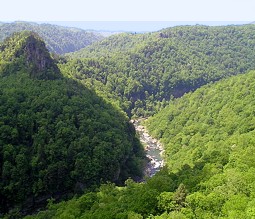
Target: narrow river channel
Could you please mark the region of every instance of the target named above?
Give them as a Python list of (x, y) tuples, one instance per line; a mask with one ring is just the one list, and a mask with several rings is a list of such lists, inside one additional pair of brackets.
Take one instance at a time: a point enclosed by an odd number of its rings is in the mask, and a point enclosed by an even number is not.
[(144, 146), (146, 153), (146, 155), (149, 160), (145, 170), (145, 176), (151, 177), (162, 168), (164, 164), (162, 156), (161, 156), (163, 152), (163, 148), (159, 141), (156, 139), (151, 137), (146, 129), (142, 124), (140, 123), (146, 119), (140, 118), (142, 119), (131, 120), (139, 136), (141, 142)]

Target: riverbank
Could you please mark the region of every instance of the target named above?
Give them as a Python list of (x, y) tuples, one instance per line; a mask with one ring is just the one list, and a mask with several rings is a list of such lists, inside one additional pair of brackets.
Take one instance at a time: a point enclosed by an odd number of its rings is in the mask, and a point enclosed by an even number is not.
[(164, 152), (163, 145), (156, 139), (150, 136), (146, 128), (141, 123), (147, 119), (141, 118), (138, 119), (135, 119), (130, 121), (134, 126), (139, 136), (141, 142), (144, 146), (144, 148), (146, 152), (146, 157), (147, 157), (149, 161), (145, 169), (145, 176), (150, 177), (154, 175), (163, 167), (164, 163), (163, 159), (162, 157)]

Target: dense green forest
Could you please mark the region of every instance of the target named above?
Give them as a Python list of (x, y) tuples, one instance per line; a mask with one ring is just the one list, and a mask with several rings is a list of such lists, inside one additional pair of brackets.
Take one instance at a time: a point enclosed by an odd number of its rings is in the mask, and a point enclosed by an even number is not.
[(148, 120), (147, 124), (152, 133), (164, 143), (166, 165), (162, 171), (144, 183), (137, 183), (127, 179), (125, 187), (118, 187), (113, 184), (104, 184), (95, 192), (87, 193), (70, 201), (53, 204), (53, 200), (49, 200), (48, 209), (35, 215), (26, 217), (26, 219), (63, 218), (90, 218), (101, 219), (124, 218), (140, 219), (144, 218), (167, 219), (181, 219), (194, 218), (198, 219), (213, 218), (227, 219), (240, 218), (251, 219), (255, 217), (255, 160), (254, 156), (255, 144), (254, 133), (255, 123), (254, 119), (255, 79), (255, 71), (246, 74), (234, 77), (197, 89), (194, 93), (190, 93), (172, 101), (169, 106)]
[(152, 115), (167, 104), (165, 102), (174, 97), (180, 97), (186, 92), (191, 91), (207, 83), (255, 69), (255, 51), (254, 53), (255, 42), (254, 33), (255, 29), (254, 25), (212, 27), (199, 26), (184, 26), (169, 28), (153, 33), (139, 34), (125, 33), (111, 36), (99, 42), (93, 44), (80, 51), (68, 55), (70, 60), (61, 66), (62, 69), (85, 83), (90, 84), (98, 90), (108, 93), (120, 102), (121, 107), (127, 112), (129, 116), (147, 116)]
[(91, 32), (76, 28), (64, 27), (56, 25), (44, 24), (40, 24), (28, 22), (21, 22), (17, 22), (7, 23), (0, 23), (0, 41), (3, 41), (7, 37), (11, 36), (13, 33), (23, 31), (32, 31), (38, 33), (40, 37), (44, 40), (49, 51), (58, 54), (62, 54), (76, 51), (85, 47), (95, 42), (103, 39), (103, 36), (95, 32)]
[[(0, 47), (0, 217), (8, 218), (18, 218), (31, 213), (26, 219), (71, 219), (76, 218), (115, 219), (168, 219), (196, 219), (217, 218), (224, 219), (255, 218), (255, 160), (253, 154), (255, 142), (254, 135), (255, 121), (254, 117), (255, 83), (255, 70), (255, 25), (210, 27), (197, 25), (168, 28), (157, 32), (141, 34), (125, 33), (115, 35), (94, 43), (79, 51), (61, 56), (54, 56), (48, 52), (39, 33), (25, 31), (6, 38)], [(164, 145), (164, 156), (165, 166), (156, 175), (141, 182), (145, 163), (144, 151), (133, 126), (128, 120), (132, 117), (151, 116), (145, 123), (150, 133)], [(42, 208), (40, 212), (33, 212)]]
[(142, 176), (142, 169), (144, 161), (144, 152), (136, 136), (134, 128), (129, 122), (127, 117), (117, 106), (113, 106), (110, 102), (100, 97), (76, 81), (64, 77), (51, 57), (42, 40), (36, 33), (21, 32), (7, 39), (0, 47), (0, 178), (0, 217), (9, 210), (12, 218), (18, 217), (20, 209), (22, 214), (26, 214), (38, 206), (43, 206), (47, 199), (51, 197), (58, 199), (87, 191), (104, 182), (109, 181), (121, 184), (129, 177), (136, 178)]

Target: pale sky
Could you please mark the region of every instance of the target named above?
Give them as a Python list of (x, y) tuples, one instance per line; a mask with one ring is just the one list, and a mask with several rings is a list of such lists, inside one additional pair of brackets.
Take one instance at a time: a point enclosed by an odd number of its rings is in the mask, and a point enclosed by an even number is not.
[(0, 0), (0, 21), (14, 21), (18, 20), (29, 21), (105, 21), (182, 21), (186, 22), (201, 21), (221, 21), (225, 22), (234, 21), (250, 22), (255, 21), (255, 15), (254, 11), (255, 7), (255, 0), (71, 0), (67, 1), (63, 0)]

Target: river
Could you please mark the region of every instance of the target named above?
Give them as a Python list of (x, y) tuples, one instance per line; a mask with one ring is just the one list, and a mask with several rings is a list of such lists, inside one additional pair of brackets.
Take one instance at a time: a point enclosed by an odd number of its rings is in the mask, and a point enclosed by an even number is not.
[(146, 129), (142, 124), (141, 126), (141, 122), (145, 120), (144, 118), (139, 118), (141, 119), (131, 120), (139, 136), (141, 142), (144, 146), (146, 153), (146, 155), (149, 160), (145, 170), (145, 176), (150, 177), (154, 175), (163, 167), (164, 163), (162, 156), (164, 150), (162, 144), (156, 139), (151, 137)]

